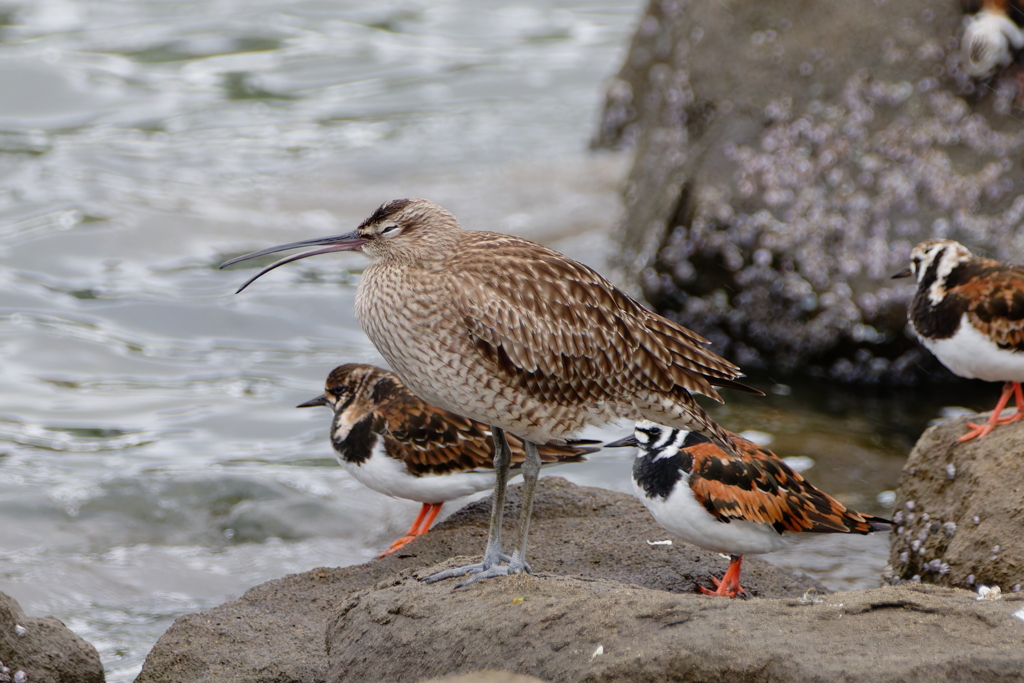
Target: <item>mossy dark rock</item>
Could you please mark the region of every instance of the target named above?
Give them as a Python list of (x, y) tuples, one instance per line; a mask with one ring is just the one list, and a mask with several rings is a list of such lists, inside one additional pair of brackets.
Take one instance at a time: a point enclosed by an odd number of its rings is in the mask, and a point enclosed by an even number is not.
[(996, 258), (1018, 262), (1024, 254), (1024, 173), (1019, 162), (1024, 146), (1016, 66), (1004, 71), (982, 86), (963, 74), (958, 42), (963, 18), (957, 3), (922, 0), (852, 3), (841, 0), (721, 0), (651, 0), (621, 71), (611, 85), (597, 145), (636, 145), (635, 162), (625, 189), (626, 218), (620, 234), (623, 281), (640, 283), (643, 295), (659, 310), (711, 339), (715, 349), (749, 370), (764, 368), (776, 373), (803, 372), (849, 382), (903, 384), (954, 379), (905, 332), (905, 308), (913, 286), (889, 278), (907, 265), (911, 246), (927, 237), (949, 237)]

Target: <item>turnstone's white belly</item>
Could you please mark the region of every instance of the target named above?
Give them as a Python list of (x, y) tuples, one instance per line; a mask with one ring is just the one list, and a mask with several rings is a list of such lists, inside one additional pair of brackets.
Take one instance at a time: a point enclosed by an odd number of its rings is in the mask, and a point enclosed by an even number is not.
[(948, 368), (958, 376), (998, 382), (1009, 381), (1024, 382), (1024, 353), (1001, 348), (987, 335), (979, 331), (971, 325), (966, 312), (961, 318), (960, 324), (954, 336), (944, 339), (933, 339), (922, 335), (918, 335), (923, 344)]
[(715, 552), (740, 555), (772, 552), (787, 545), (785, 538), (767, 525), (733, 519), (726, 523), (713, 518), (695, 498), (688, 482), (688, 476), (681, 472), (683, 476), (675, 485), (667, 498), (649, 497), (634, 477), (633, 482), (634, 492), (659, 524), (684, 541)]
[(382, 494), (423, 503), (441, 503), (492, 488), (494, 484), (494, 472), (487, 470), (473, 470), (416, 476), (410, 473), (405, 463), (387, 455), (379, 439), (374, 446), (370, 457), (361, 463), (348, 462), (339, 456), (338, 463), (356, 479), (369, 488)]

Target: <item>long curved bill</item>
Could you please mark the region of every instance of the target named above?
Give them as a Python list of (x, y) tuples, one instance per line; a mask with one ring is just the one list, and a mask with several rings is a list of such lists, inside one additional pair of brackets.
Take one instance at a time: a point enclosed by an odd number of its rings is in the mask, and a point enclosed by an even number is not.
[(322, 238), (300, 241), (279, 245), (231, 259), (221, 264), (219, 268), (223, 269), (234, 264), (262, 256), (304, 247), (317, 246), (323, 247), (284, 258), (268, 266), (252, 277), (239, 287), (236, 293), (241, 292), (257, 279), (263, 275), (283, 265), (312, 256), (339, 251), (356, 251), (361, 249), (366, 240), (354, 231), (346, 234)]

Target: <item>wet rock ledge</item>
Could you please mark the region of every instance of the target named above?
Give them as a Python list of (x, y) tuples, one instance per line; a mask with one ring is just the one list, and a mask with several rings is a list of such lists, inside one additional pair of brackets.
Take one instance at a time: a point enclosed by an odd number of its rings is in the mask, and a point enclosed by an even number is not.
[[(598, 489), (577, 487), (555, 476), (541, 479), (531, 536), (535, 576), (484, 582), (454, 592), (451, 581), (428, 586), (415, 579), (460, 553), (479, 550), (485, 540), (488, 502), (469, 506), (411, 545), (405, 555), (341, 569), (322, 568), (259, 585), (233, 603), (178, 619), (152, 650), (137, 682), (270, 683), (416, 681), (489, 669), (534, 676), (546, 681), (702, 680), (707, 681), (817, 681), (976, 680), (1024, 681), (1024, 602), (1013, 597), (979, 603), (969, 591), (911, 584), (863, 592), (828, 594), (806, 577), (786, 573), (752, 557), (744, 564), (745, 584), (757, 598), (733, 601), (694, 595), (695, 583), (725, 568), (722, 557), (686, 545), (649, 546), (646, 541), (667, 538), (633, 497)], [(517, 515), (519, 487), (512, 487), (509, 519)]]
[(959, 44), (963, 14), (955, 0), (895, 0), (871, 2), (780, 0), (651, 0), (633, 39), (627, 59), (609, 88), (597, 145), (636, 147), (636, 158), (624, 191), (626, 215), (619, 237), (623, 282), (638, 282), (649, 303), (709, 338), (715, 351), (731, 358), (748, 372), (762, 368), (777, 374), (805, 372), (847, 382), (905, 384), (954, 378), (904, 334), (906, 306), (913, 287), (888, 277), (907, 266), (911, 246), (928, 237), (951, 237), (988, 256), (1018, 263), (1024, 253), (1024, 177), (1019, 66), (1007, 68), (982, 85), (965, 76)]
[(691, 595), (675, 595), (609, 581), (541, 576), (478, 584), (454, 593), (447, 585), (426, 585), (405, 573), (387, 585), (352, 596), (329, 623), (327, 637), (331, 682), (419, 681), (426, 676), (498, 667), (557, 682), (712, 681), (784, 681), (791, 683), (830, 681), (885, 683), (891, 681), (1024, 681), (1024, 601), (977, 601), (970, 592), (918, 585), (834, 594), (816, 600), (782, 599), (725, 600)]
[[(158, 642), (148, 656), (136, 683), (286, 683), (318, 683), (331, 680), (325, 638), (328, 622), (335, 619), (354, 592), (370, 590), (377, 584), (390, 585), (400, 573), (434, 566), (457, 555), (483, 552), (490, 506), (486, 499), (463, 509), (395, 555), (361, 565), (342, 568), (322, 568), (272, 581), (251, 589), (238, 600), (204, 612), (179, 618)], [(698, 582), (709, 586), (708, 575), (721, 575), (727, 564), (718, 554), (679, 544), (670, 547), (650, 546), (646, 542), (669, 538), (634, 497), (597, 488), (578, 487), (559, 477), (543, 477), (539, 483), (530, 535), (531, 563), (535, 572), (588, 582), (597, 579), (651, 589), (665, 596), (694, 593)], [(785, 572), (755, 557), (744, 562), (744, 585), (753, 595), (796, 598), (812, 587), (826, 592), (808, 576)], [(520, 486), (511, 486), (506, 513), (506, 539), (514, 538), (513, 522), (518, 516)], [(508, 669), (504, 660), (494, 660), (489, 668)], [(448, 581), (437, 595), (453, 595)], [(425, 674), (411, 680), (422, 680), (438, 674)]]

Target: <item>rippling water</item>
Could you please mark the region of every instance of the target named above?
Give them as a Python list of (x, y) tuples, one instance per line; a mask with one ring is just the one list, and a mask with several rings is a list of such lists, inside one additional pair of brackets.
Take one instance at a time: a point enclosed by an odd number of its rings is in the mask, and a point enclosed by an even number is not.
[[(276, 271), (238, 297), (231, 294), (251, 270), (217, 271), (223, 259), (261, 246), (348, 230), (385, 199), (425, 195), (457, 213), (465, 227), (510, 231), (543, 241), (601, 269), (629, 158), (585, 151), (602, 99), (602, 84), (622, 60), (641, 2), (623, 0), (499, 3), (402, 1), (370, 3), (333, 0), (209, 0), (202, 2), (35, 0), (0, 4), (0, 571), (0, 586), (32, 614), (54, 614), (99, 648), (111, 682), (132, 680), (151, 645), (177, 615), (219, 604), (258, 582), (312, 567), (365, 562), (407, 527), (419, 505), (393, 501), (361, 488), (334, 464), (326, 435), (328, 413), (290, 408), (318, 393), (330, 368), (345, 361), (382, 362), (353, 319), (352, 298), (363, 260), (353, 254), (313, 259)], [(909, 445), (941, 401), (906, 412), (903, 398), (857, 394), (810, 385), (776, 388), (765, 400), (734, 396), (718, 415), (728, 427), (770, 433), (779, 453), (813, 458), (812, 479), (869, 512), (885, 513), (877, 493), (892, 488)], [(836, 588), (871, 585), (884, 562), (885, 539), (844, 539), (777, 557), (776, 562), (810, 570)], [(554, 472), (579, 483), (628, 490), (629, 453), (611, 452)], [(618, 438), (623, 432), (611, 428), (594, 436)]]

